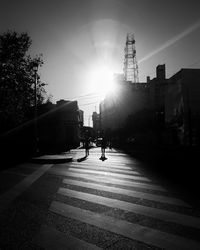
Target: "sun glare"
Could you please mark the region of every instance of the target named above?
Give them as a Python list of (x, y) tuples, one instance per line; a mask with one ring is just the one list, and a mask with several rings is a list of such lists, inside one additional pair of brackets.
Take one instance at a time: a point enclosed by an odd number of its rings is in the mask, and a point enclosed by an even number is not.
[(113, 91), (114, 91), (113, 70), (108, 67), (101, 67), (93, 70), (90, 74), (90, 82), (91, 90), (99, 95), (100, 95), (101, 99), (102, 99), (108, 94)]

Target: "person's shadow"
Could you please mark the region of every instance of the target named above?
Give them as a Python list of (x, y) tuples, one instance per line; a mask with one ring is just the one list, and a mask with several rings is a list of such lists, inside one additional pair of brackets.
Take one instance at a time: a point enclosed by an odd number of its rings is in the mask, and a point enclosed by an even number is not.
[(87, 159), (87, 156), (85, 156), (76, 160), (78, 161), (76, 162), (81, 162)]
[(104, 161), (108, 159), (104, 156), (102, 156), (98, 159), (102, 161)]

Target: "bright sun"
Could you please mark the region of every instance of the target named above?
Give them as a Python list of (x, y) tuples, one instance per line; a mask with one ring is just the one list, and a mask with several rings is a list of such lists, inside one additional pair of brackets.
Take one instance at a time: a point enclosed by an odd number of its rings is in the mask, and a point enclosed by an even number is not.
[(104, 66), (102, 66), (91, 71), (90, 74), (90, 84), (92, 92), (99, 94), (102, 100), (105, 96), (105, 95), (114, 90), (113, 71), (111, 68)]

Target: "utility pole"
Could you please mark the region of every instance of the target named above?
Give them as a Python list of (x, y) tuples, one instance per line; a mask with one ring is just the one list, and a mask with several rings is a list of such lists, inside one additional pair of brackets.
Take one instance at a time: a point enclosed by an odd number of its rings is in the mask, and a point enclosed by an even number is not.
[(34, 133), (35, 139), (34, 137), (35, 141), (35, 152), (34, 152), (37, 156), (39, 152), (39, 147), (38, 143), (39, 145), (38, 129), (37, 118), (38, 120), (37, 111), (37, 83), (38, 77), (37, 73), (38, 69), (38, 62), (33, 62), (33, 65), (32, 65), (34, 73), (35, 80), (34, 85)]
[(125, 50), (124, 48), (125, 55), (124, 62), (124, 76), (126, 81), (130, 81), (134, 83), (138, 83), (139, 81), (138, 70), (138, 66), (136, 58), (136, 52), (135, 43), (134, 34), (127, 34)]

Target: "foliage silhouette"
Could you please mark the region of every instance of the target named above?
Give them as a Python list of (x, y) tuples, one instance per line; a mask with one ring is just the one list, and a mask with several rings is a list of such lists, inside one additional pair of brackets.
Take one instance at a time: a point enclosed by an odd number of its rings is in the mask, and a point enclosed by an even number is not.
[[(8, 31), (0, 35), (0, 133), (7, 131), (28, 120), (28, 114), (30, 107), (34, 106), (34, 93), (35, 73), (32, 66), (33, 62), (37, 61), (38, 65), (40, 66), (43, 64), (42, 55), (37, 56), (33, 58), (29, 55), (27, 53), (32, 43), (31, 39), (27, 33), (20, 33)], [(42, 83), (39, 76), (37, 74), (37, 97), (38, 105), (44, 101), (45, 95), (44, 83)]]

